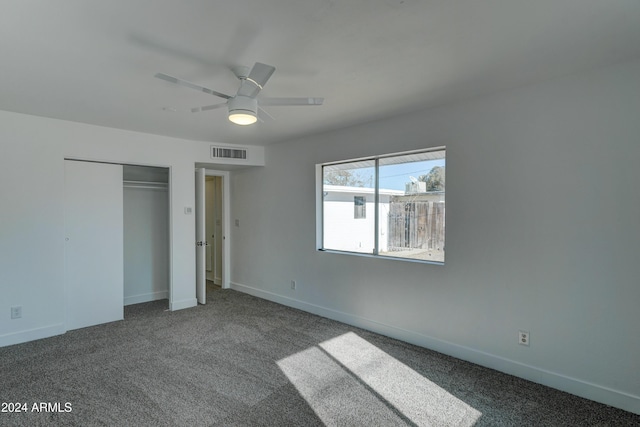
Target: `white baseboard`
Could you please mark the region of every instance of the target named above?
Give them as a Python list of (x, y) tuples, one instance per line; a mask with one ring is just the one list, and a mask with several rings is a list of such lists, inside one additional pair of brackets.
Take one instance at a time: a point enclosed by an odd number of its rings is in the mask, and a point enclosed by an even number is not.
[(64, 323), (57, 324), (39, 328), (7, 334), (0, 336), (0, 347), (18, 344), (39, 339), (46, 338), (58, 335), (64, 334), (66, 331)]
[(169, 291), (159, 291), (157, 292), (147, 293), (138, 295), (128, 296), (124, 298), (124, 304), (125, 306), (133, 304), (136, 304), (153, 301), (161, 299), (168, 299)]
[(195, 298), (191, 299), (176, 301), (170, 301), (170, 310), (173, 311), (189, 308), (197, 306), (197, 300), (198, 299)]
[(638, 396), (553, 372), (471, 348), (463, 346), (358, 316), (317, 305), (238, 283), (231, 282), (231, 288), (238, 291), (348, 324), (426, 348), (521, 378), (560, 390), (594, 401), (602, 403), (634, 413), (640, 414), (640, 396)]

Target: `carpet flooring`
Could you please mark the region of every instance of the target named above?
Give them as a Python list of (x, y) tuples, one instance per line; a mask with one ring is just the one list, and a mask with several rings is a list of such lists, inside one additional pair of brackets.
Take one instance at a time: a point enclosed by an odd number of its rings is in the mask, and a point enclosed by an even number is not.
[(61, 336), (0, 348), (0, 402), (22, 406), (25, 412), (0, 412), (0, 426), (48, 426), (67, 425), (90, 426), (399, 426), (640, 426), (640, 416), (581, 398), (409, 344), (231, 290), (208, 292), (208, 304), (174, 312), (166, 311), (166, 300), (125, 307), (125, 320), (69, 332)]

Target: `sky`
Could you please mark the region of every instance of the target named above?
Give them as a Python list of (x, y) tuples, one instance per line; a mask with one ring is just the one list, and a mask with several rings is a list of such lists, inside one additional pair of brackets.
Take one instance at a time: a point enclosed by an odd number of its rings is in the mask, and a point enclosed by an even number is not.
[(445, 159), (436, 160), (383, 166), (380, 167), (380, 188), (384, 189), (405, 190), (405, 184), (411, 181), (410, 176), (418, 178), (422, 175), (426, 175), (434, 166), (445, 166)]
[[(433, 160), (380, 166), (380, 189), (400, 190), (404, 192), (406, 183), (411, 182), (411, 176), (418, 178), (422, 175), (426, 175), (434, 166), (445, 166), (445, 159)], [(351, 170), (364, 182), (369, 187), (374, 187), (374, 167)]]

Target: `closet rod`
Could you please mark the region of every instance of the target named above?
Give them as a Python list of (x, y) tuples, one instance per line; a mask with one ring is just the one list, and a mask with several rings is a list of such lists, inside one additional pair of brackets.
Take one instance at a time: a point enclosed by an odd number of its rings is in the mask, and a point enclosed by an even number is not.
[(136, 181), (129, 181), (125, 180), (123, 183), (123, 187), (134, 188), (154, 189), (157, 190), (165, 190), (169, 187), (167, 183), (156, 182)]

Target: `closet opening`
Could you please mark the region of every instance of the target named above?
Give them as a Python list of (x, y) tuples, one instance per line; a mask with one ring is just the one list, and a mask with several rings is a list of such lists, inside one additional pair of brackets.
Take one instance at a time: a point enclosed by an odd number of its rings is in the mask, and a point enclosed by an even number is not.
[[(123, 165), (123, 185), (124, 261), (124, 299), (123, 303), (125, 307), (143, 303), (155, 303), (149, 305), (149, 309), (168, 309), (171, 289), (170, 282), (170, 219), (169, 168), (132, 165)], [(131, 308), (125, 310), (125, 317), (131, 312)]]

